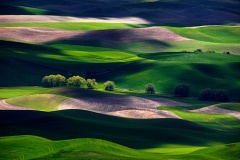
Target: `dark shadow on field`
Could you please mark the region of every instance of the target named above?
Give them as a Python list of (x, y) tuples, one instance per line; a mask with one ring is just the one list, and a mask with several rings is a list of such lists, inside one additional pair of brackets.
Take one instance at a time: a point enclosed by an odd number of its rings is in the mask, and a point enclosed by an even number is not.
[(0, 111), (0, 136), (27, 135), (34, 135), (54, 140), (62, 140), (78, 138), (96, 138), (111, 141), (126, 146), (139, 149), (142, 148), (149, 148), (161, 145), (167, 143), (191, 145), (206, 145), (213, 142), (220, 142), (229, 143), (238, 141), (240, 138), (238, 132), (219, 131), (208, 129), (191, 122), (179, 119), (162, 119), (140, 120), (123, 118), (113, 117), (86, 111), (76, 110), (63, 110), (49, 113), (34, 111)]
[[(239, 92), (240, 94), (240, 85), (237, 83), (240, 78), (239, 69), (240, 71), (240, 63), (238, 62), (230, 62), (232, 63), (220, 64), (217, 63), (213, 64), (209, 64), (193, 63), (188, 65), (192, 66), (190, 68), (183, 71), (182, 75), (178, 77), (179, 81), (179, 82), (184, 83), (190, 84), (191, 89), (192, 88), (191, 92), (195, 94), (192, 95), (197, 97), (200, 90), (205, 88), (220, 89), (224, 89), (228, 91), (229, 92), (231, 101), (240, 101)], [(191, 85), (195, 87), (196, 88), (191, 87)]]
[(73, 45), (90, 46), (95, 47), (108, 48), (115, 49), (128, 52), (135, 54), (147, 53), (160, 52), (165, 49), (170, 47), (172, 46), (168, 43), (162, 41), (152, 40), (147, 40), (135, 42), (125, 43), (121, 43), (109, 41), (99, 40), (88, 40), (84, 39), (72, 40), (68, 39), (70, 40), (53, 41), (53, 42), (44, 43), (47, 45), (56, 44), (68, 44)]
[[(139, 2), (127, 0), (112, 1), (94, 0), (83, 0), (79, 1), (69, 0), (71, 1), (62, 0), (58, 1), (54, 0), (48, 1), (49, 0), (35, 1), (26, 1), (6, 0), (2, 0), (1, 3), (4, 4), (9, 4), (8, 9), (2, 10), (2, 13), (13, 14), (25, 13), (27, 12), (13, 6), (27, 6), (31, 7), (36, 8), (46, 9), (48, 14), (55, 15), (64, 15), (80, 17), (87, 17), (100, 18), (104, 19), (106, 17), (124, 18), (125, 17), (138, 17), (146, 20), (156, 24), (167, 25), (183, 26), (224, 24), (232, 22), (239, 23), (240, 21), (240, 2), (237, 0), (226, 1), (224, 0), (197, 0), (189, 1), (183, 0), (169, 1)], [(31, 14), (30, 12), (25, 14)]]
[[(110, 72), (115, 68), (126, 64), (122, 62), (95, 63), (80, 62), (70, 56), (66, 55), (62, 51), (55, 48), (44, 45), (29, 44), (25, 43), (17, 42), (13, 42), (1, 40), (0, 42), (0, 46), (2, 49), (0, 52), (0, 76), (5, 78), (0, 79), (0, 86), (12, 86), (35, 85), (41, 85), (41, 79), (45, 76), (51, 74), (61, 74), (67, 77), (74, 75), (80, 75), (86, 77), (93, 75), (102, 74)], [(62, 59), (58, 59), (48, 58), (48, 56), (62, 56)]]

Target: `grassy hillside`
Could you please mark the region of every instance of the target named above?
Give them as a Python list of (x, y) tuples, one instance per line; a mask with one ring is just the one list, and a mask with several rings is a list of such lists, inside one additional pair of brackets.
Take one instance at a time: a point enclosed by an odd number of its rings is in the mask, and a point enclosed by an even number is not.
[(51, 12), (49, 10), (37, 8), (30, 7), (24, 6), (8, 5), (6, 5), (0, 4), (0, 9), (1, 7), (0, 14), (3, 15), (12, 15), (10, 14), (19, 15), (44, 15), (51, 14)]
[(0, 93), (1, 91), (0, 98), (1, 99), (6, 99), (15, 97), (20, 96), (33, 94), (46, 92), (46, 91), (50, 89), (46, 88), (45, 88), (34, 86), (36, 87), (0, 87)]
[(18, 106), (24, 107), (31, 108), (42, 111), (53, 111), (57, 110), (59, 105), (65, 100), (68, 98), (66, 97), (53, 95), (51, 94), (34, 94), (36, 95), (19, 96), (21, 97), (12, 98), (6, 101), (7, 103)]
[(229, 26), (209, 26), (205, 27), (193, 28), (173, 27), (166, 27), (178, 33), (184, 37), (191, 38), (189, 39), (194, 39), (199, 41), (203, 41), (219, 43), (226, 43), (224, 44), (233, 43), (239, 43), (240, 39), (240, 29), (239, 27)]
[[(147, 20), (153, 23), (177, 25), (183, 26), (196, 25), (216, 24), (235, 23), (239, 23), (239, 1), (235, 0), (228, 1), (220, 0), (222, 1), (210, 0), (194, 0), (190, 1), (178, 0), (173, 1), (171, 0), (163, 1), (141, 0), (125, 0), (113, 1), (115, 0), (107, 1), (102, 0), (66, 1), (65, 0), (57, 1), (53, 0), (49, 2), (45, 0), (40, 2), (34, 0), (26, 2), (21, 2), (13, 0), (4, 0), (0, 2), (4, 4), (9, 4), (17, 6), (27, 6), (33, 8), (38, 8), (42, 9), (49, 10), (56, 15), (67, 15), (85, 17), (101, 17), (99, 18), (108, 17), (139, 17)], [(14, 10), (9, 10), (7, 14), (13, 14), (20, 13)]]
[[(214, 147), (209, 147), (202, 149), (200, 147), (194, 152), (188, 154), (180, 152), (177, 154), (159, 154), (136, 150), (125, 147), (117, 144), (102, 140), (96, 139), (76, 139), (61, 141), (51, 141), (40, 137), (32, 136), (13, 136), (11, 137), (5, 137), (0, 139), (0, 144), (6, 146), (5, 148), (1, 148), (2, 152), (0, 154), (2, 159), (8, 158), (13, 159), (21, 158), (28, 159), (64, 159), (67, 157), (73, 159), (78, 159), (80, 158), (85, 160), (92, 159), (102, 160), (109, 159), (130, 159), (163, 159), (167, 159), (171, 158), (178, 159), (190, 159), (194, 158), (203, 159), (222, 159), (223, 157), (229, 159), (237, 160), (239, 155), (238, 152), (239, 147), (239, 143), (235, 143), (223, 145), (219, 145)], [(163, 150), (168, 148), (166, 147), (162, 147)], [(14, 152), (9, 151), (14, 148)], [(185, 146), (178, 146), (183, 148)], [(172, 149), (170, 146), (168, 149)], [(181, 151), (181, 149), (178, 150)]]
[[(240, 120), (232, 116), (220, 114), (195, 113), (187, 111), (211, 105), (225, 109), (239, 111), (240, 76), (239, 72), (240, 68), (240, 30), (239, 26), (240, 20), (240, 0), (193, 0), (189, 1), (183, 0), (60, 0), (30, 0), (26, 1), (12, 0), (0, 0), (0, 15), (48, 15), (69, 16), (105, 19), (112, 18), (138, 18), (143, 21), (148, 21), (149, 25), (139, 24), (89, 22), (58, 22), (20, 23), (4, 24), (4, 18), (0, 27), (2, 33), (2, 27), (35, 27), (52, 28), (70, 31), (83, 31), (134, 28), (142, 28), (152, 26), (163, 26), (190, 40), (174, 42), (150, 40), (145, 40), (128, 43), (117, 43), (112, 41), (104, 36), (113, 36), (110, 34), (102, 35), (104, 40), (88, 40), (84, 38), (76, 40), (67, 39), (45, 43), (28, 43), (10, 39), (0, 39), (0, 99), (14, 105), (36, 109), (34, 110), (0, 110), (0, 159), (33, 159), (44, 160), (65, 159), (102, 160), (111, 159), (124, 160), (128, 159), (155, 160), (161, 159), (198, 160), (219, 160), (223, 159), (236, 160), (240, 158)], [(180, 101), (193, 105), (184, 107), (174, 106), (170, 107), (162, 106), (157, 109), (173, 112), (182, 119), (169, 118), (161, 119), (137, 119), (123, 118), (81, 110), (58, 110), (60, 104), (69, 98), (96, 98), (111, 97), (116, 96), (162, 97)], [(51, 74), (61, 74), (68, 78), (74, 75), (79, 75), (85, 78), (95, 78), (99, 84), (97, 90), (92, 90), (73, 87), (45, 88), (40, 87), (42, 77)], [(220, 103), (200, 101), (197, 98), (199, 91), (204, 88), (223, 89), (229, 91), (232, 103)], [(189, 98), (172, 97), (173, 88), (180, 83), (188, 83), (191, 90)], [(108, 80), (113, 80), (118, 88), (112, 92), (102, 91), (103, 83)], [(152, 82), (156, 87), (157, 94), (152, 95), (145, 93), (145, 85)], [(132, 32), (120, 32), (114, 37), (120, 40)], [(46, 30), (35, 30), (34, 32), (44, 32), (38, 36), (47, 34)], [(28, 35), (25, 30), (21, 30), (18, 35)], [(194, 53), (195, 49), (202, 49), (203, 53)], [(217, 53), (207, 53), (207, 50), (215, 50)], [(221, 54), (229, 50), (231, 54)], [(60, 21), (64, 19), (60, 17), (55, 18)]]
[[(15, 159), (19, 158), (30, 159), (66, 159), (67, 156), (70, 159), (114, 159), (156, 159), (160, 158), (155, 154), (144, 152), (139, 151), (122, 146), (117, 144), (102, 140), (96, 139), (76, 139), (60, 141), (51, 141), (40, 137), (32, 136), (14, 136), (12, 137), (6, 137), (0, 138), (0, 144), (5, 146), (5, 148), (1, 148), (1, 159)], [(10, 150), (14, 149), (13, 154)]]
[(226, 115), (207, 114), (197, 113), (193, 113), (186, 111), (190, 109), (191, 108), (179, 107), (159, 107), (159, 109), (168, 110), (173, 112), (182, 118), (186, 120), (191, 121), (209, 128), (216, 129), (229, 130), (227, 129), (234, 130), (238, 130), (240, 129), (239, 120), (232, 116)]
[(195, 145), (200, 146), (211, 146), (211, 144), (222, 143), (230, 143), (239, 141), (239, 131), (238, 129), (233, 132), (231, 129), (218, 130), (210, 129), (189, 121), (176, 119), (162, 119), (140, 120), (121, 118), (103, 115), (86, 111), (76, 110), (62, 110), (64, 111), (59, 111), (47, 113), (34, 111), (0, 111), (1, 123), (1, 136), (24, 135), (34, 135), (43, 137), (54, 140), (58, 140), (78, 138), (94, 138), (103, 139), (133, 148), (152, 148), (158, 145), (167, 144)]
[(221, 103), (223, 104), (218, 104), (214, 106), (217, 107), (230, 110), (236, 111), (240, 111), (240, 104), (238, 103)]
[[(166, 92), (171, 93), (175, 85), (179, 83), (187, 83), (191, 85), (192, 95), (196, 96), (201, 89), (209, 87), (215, 89), (222, 88), (229, 91), (233, 99), (238, 100), (237, 96), (240, 86), (238, 80), (240, 76), (238, 71), (240, 66), (239, 63), (240, 57), (236, 55), (227, 55), (216, 53), (197, 53), (163, 52), (143, 54), (126, 51), (119, 49), (114, 49), (99, 47), (92, 47), (88, 46), (59, 43), (44, 45), (37, 45), (13, 42), (1, 41), (5, 48), (1, 52), (0, 58), (3, 63), (0, 64), (2, 67), (1, 75), (6, 78), (0, 80), (2, 86), (11, 85), (40, 85), (42, 77), (49, 74), (59, 73), (67, 76), (79, 74), (88, 78), (91, 74), (90, 78), (96, 78), (99, 82), (103, 82), (107, 80), (114, 80), (119, 88), (143, 90), (146, 84), (151, 82), (155, 84), (158, 92)], [(14, 77), (20, 77), (23, 72), (25, 77), (20, 81), (13, 79), (12, 74), (17, 75)]]
[(72, 31), (91, 30), (98, 30), (115, 29), (134, 28), (146, 27), (146, 25), (134, 24), (116, 23), (112, 23), (94, 22), (40, 22), (36, 23), (36, 22), (34, 23), (16, 23), (4, 24), (0, 24), (0, 27), (37, 27), (52, 28), (66, 30)]

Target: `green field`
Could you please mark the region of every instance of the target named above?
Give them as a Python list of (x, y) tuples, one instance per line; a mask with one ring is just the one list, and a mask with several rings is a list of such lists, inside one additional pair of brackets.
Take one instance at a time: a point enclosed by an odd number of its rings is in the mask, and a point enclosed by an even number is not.
[(214, 105), (217, 107), (230, 110), (236, 111), (240, 111), (240, 104), (238, 103), (222, 103), (224, 104), (220, 104)]
[[(0, 160), (29, 160), (63, 160), (67, 159), (72, 160), (78, 159), (85, 160), (161, 160), (238, 160), (240, 156), (240, 120), (233, 116), (225, 114), (214, 114), (189, 112), (192, 110), (212, 106), (233, 111), (240, 112), (240, 27), (240, 13), (238, 0), (193, 0), (189, 1), (181, 0), (107, 0), (69, 0), (35, 1), (2, 0), (0, 4), (0, 33), (4, 27), (26, 27), (49, 28), (74, 32), (96, 33), (96, 39), (90, 40), (83, 38), (65, 38), (45, 43), (30, 43), (15, 39), (0, 38), (0, 156)], [(142, 119), (126, 118), (88, 111), (75, 109), (61, 110), (61, 105), (68, 100), (81, 100), (92, 101), (95, 106), (89, 106), (95, 108), (101, 100), (113, 100), (109, 102), (102, 102), (104, 107), (119, 107), (118, 101), (113, 98), (121, 99), (125, 103), (130, 103), (133, 107), (142, 107), (135, 104), (139, 97), (152, 104), (154, 98), (161, 98), (186, 103), (186, 106), (160, 106), (156, 108), (166, 113), (178, 115), (179, 119), (175, 118)], [(146, 24), (125, 23), (121, 21), (117, 23), (107, 22), (79, 22), (65, 21), (60, 17), (52, 17), (53, 22), (35, 22), (27, 21), (19, 23), (15, 22), (10, 23), (1, 18), (7, 15), (54, 16), (70, 16), (82, 18), (98, 18), (105, 21), (109, 18), (137, 18), (150, 23)], [(149, 27), (162, 27), (190, 40), (184, 41), (159, 41), (147, 38), (140, 41), (133, 41), (126, 43), (120, 42), (125, 38), (134, 36), (138, 29), (122, 31), (114, 35), (110, 35), (107, 30), (117, 29), (144, 28)], [(86, 85), (82, 88), (70, 86), (47, 88), (42, 87), (42, 77), (51, 74), (61, 74), (67, 78), (76, 75), (97, 80), (98, 84), (95, 89), (87, 89)], [(202, 101), (198, 99), (199, 91), (205, 88), (218, 89), (224, 89), (229, 92), (230, 102), (224, 103), (212, 101)], [(173, 93), (174, 87), (182, 82), (190, 85), (190, 93), (188, 98), (175, 97)], [(115, 81), (116, 87), (114, 91), (105, 91), (103, 87), (107, 80)], [(2, 110), (7, 104), (33, 109), (34, 110)], [(156, 94), (147, 94), (144, 87), (149, 83), (153, 83), (156, 87)], [(27, 34), (27, 30), (22, 30), (18, 36), (36, 36)], [(112, 37), (120, 40), (118, 42), (110, 41)], [(99, 34), (106, 33), (105, 37), (98, 38)], [(193, 52), (200, 48), (204, 52)], [(46, 32), (43, 30), (36, 30), (36, 32)], [(106, 30), (101, 33), (95, 30)], [(231, 54), (222, 54), (229, 51)]]
[(4, 24), (0, 24), (0, 27), (35, 27), (52, 28), (65, 30), (72, 31), (91, 30), (99, 30), (116, 29), (135, 28), (145, 27), (147, 25), (133, 24), (116, 23), (112, 23), (94, 22), (60, 22), (62, 23), (56, 22), (39, 22), (35, 23), (16, 23)]
[[(233, 159), (238, 159), (239, 153), (237, 153), (239, 145), (239, 143), (235, 143), (224, 145), (219, 145), (215, 147), (200, 147), (193, 149), (194, 147), (189, 148), (185, 146), (178, 146), (177, 150), (172, 150), (172, 155), (158, 154), (154, 153), (150, 153), (147, 151), (140, 151), (132, 149), (110, 142), (97, 139), (76, 139), (60, 141), (51, 141), (40, 137), (32, 136), (15, 136), (11, 137), (0, 138), (0, 144), (12, 146), (13, 143), (17, 149), (13, 152), (12, 152), (5, 148), (1, 154), (1, 159), (7, 158), (16, 159), (55, 159), (64, 159), (67, 157), (73, 159), (79, 159), (79, 158), (88, 160), (89, 159), (125, 159), (123, 160), (130, 159), (166, 159), (170, 158), (185, 159), (190, 159), (194, 158), (203, 159), (221, 159), (225, 157)], [(168, 149), (172, 149), (172, 147), (166, 146), (165, 149), (169, 151)], [(35, 154), (29, 154), (29, 150), (30, 151)], [(27, 146), (22, 144), (27, 142)], [(183, 150), (189, 150), (184, 153)], [(217, 156), (215, 154), (221, 152)], [(77, 151), (76, 148), (80, 148)], [(104, 148), (104, 151), (101, 149)]]

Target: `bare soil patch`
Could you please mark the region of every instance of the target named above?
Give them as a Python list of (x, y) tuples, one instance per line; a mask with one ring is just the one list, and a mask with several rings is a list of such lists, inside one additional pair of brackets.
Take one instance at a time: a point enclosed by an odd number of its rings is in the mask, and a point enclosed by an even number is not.
[(183, 41), (190, 40), (179, 35), (174, 32), (164, 28), (158, 27), (139, 28), (123, 29), (98, 30), (94, 31), (76, 31), (78, 32), (67, 31), (49, 28), (24, 27), (4, 27), (0, 29), (0, 38), (7, 38), (20, 40), (30, 42), (36, 43), (41, 42), (47, 42), (59, 40), (100, 40), (117, 42), (124, 43), (140, 41), (149, 40), (163, 41), (168, 42)]
[[(117, 116), (123, 117), (134, 118), (181, 118), (169, 111), (157, 110), (156, 108), (159, 106), (174, 106), (178, 103), (178, 106), (185, 106), (189, 104), (187, 104), (178, 102), (170, 100), (160, 99), (156, 99), (156, 101), (153, 99), (149, 99), (130, 96), (128, 97), (115, 97), (95, 98), (91, 98), (73, 99), (67, 100), (61, 104), (60, 109), (76, 109), (87, 110), (99, 113)], [(161, 100), (163, 100), (163, 103), (161, 103)]]
[(54, 29), (48, 28), (43, 28), (25, 27), (3, 27), (5, 28), (0, 28), (0, 38), (5, 38), (19, 40), (36, 43), (41, 42), (47, 42), (56, 40), (68, 37), (69, 36), (73, 36), (74, 34), (74, 33), (67, 31)]
[(39, 15), (0, 15), (0, 23), (18, 23), (37, 22), (98, 22), (115, 23), (119, 23), (138, 24), (149, 24), (150, 22), (141, 18), (135, 17), (116, 18), (105, 17), (101, 18), (82, 18), (66, 16), (57, 16)]
[(209, 106), (194, 110), (190, 110), (190, 112), (204, 113), (215, 114), (226, 114), (231, 115), (239, 119), (240, 119), (240, 112), (234, 111), (229, 110), (216, 107), (213, 105), (211, 106)]
[[(131, 96), (122, 97), (116, 97), (94, 98), (90, 98), (72, 99), (68, 99), (62, 102), (59, 107), (59, 110), (74, 109), (84, 110), (110, 115), (122, 117), (133, 118), (143, 119), (156, 118), (180, 118), (175, 114), (169, 111), (162, 110), (158, 110), (157, 107), (160, 106), (188, 106), (188, 104), (160, 98), (151, 98), (153, 99), (142, 98)], [(0, 110), (32, 110), (34, 109), (27, 108), (11, 105), (2, 100), (1, 102), (0, 100)]]
[(34, 110), (30, 108), (26, 108), (12, 105), (5, 102), (5, 100), (1, 100), (0, 103), (0, 110)]

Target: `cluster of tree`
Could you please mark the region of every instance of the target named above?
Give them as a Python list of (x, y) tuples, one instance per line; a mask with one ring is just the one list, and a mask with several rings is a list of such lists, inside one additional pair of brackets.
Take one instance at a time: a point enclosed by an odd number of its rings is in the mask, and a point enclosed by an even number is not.
[(42, 78), (42, 83), (44, 87), (57, 87), (66, 85), (66, 78), (63, 76), (59, 74), (55, 75), (52, 75), (46, 76)]
[(188, 96), (190, 92), (190, 86), (187, 84), (179, 84), (175, 86), (174, 91), (174, 95), (178, 97), (188, 97)]
[(223, 54), (231, 54), (231, 52), (230, 51), (227, 51), (223, 52)]
[(193, 52), (203, 52), (202, 49), (197, 49)]
[(70, 77), (67, 79), (63, 76), (59, 74), (55, 75), (52, 75), (46, 76), (42, 78), (42, 83), (44, 87), (53, 87), (66, 86), (71, 86), (82, 87), (87, 86), (88, 89), (94, 89), (97, 84), (96, 80), (94, 79), (89, 79), (85, 80), (83, 77), (76, 75), (78, 76), (74, 76)]
[(229, 102), (230, 100), (229, 92), (223, 89), (220, 89), (214, 90), (210, 88), (204, 88), (206, 89), (202, 89), (199, 93), (199, 100), (206, 101), (210, 101), (225, 102)]
[[(197, 49), (193, 51), (196, 53), (199, 53), (204, 51), (201, 49)], [(215, 53), (215, 51), (213, 50), (208, 50), (205, 52), (211, 53)], [(189, 53), (192, 51), (183, 50), (180, 52)]]
[[(175, 86), (174, 91), (174, 95), (180, 97), (188, 97), (190, 90), (190, 89), (189, 85), (185, 84), (177, 84), (179, 85)], [(146, 87), (145, 91), (150, 94), (154, 94), (156, 92), (155, 85), (151, 83), (150, 83), (146, 85)]]

